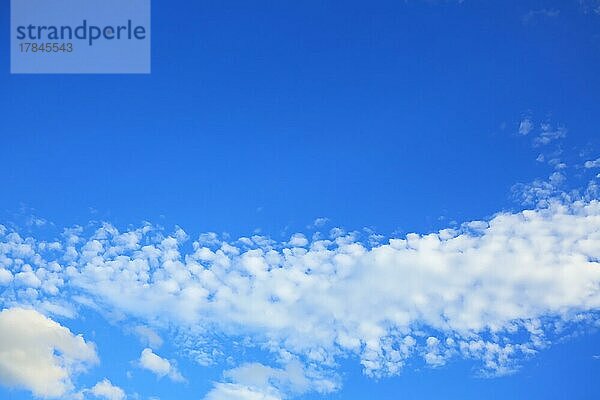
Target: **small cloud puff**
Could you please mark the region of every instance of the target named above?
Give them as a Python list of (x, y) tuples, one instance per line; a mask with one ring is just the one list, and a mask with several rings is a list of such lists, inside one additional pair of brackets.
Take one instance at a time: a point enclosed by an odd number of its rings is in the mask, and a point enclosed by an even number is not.
[(91, 394), (98, 398), (109, 400), (124, 400), (126, 397), (125, 392), (119, 387), (112, 384), (107, 378), (95, 384), (91, 389), (84, 391)]
[(174, 382), (184, 382), (185, 378), (180, 373), (172, 362), (157, 355), (149, 348), (145, 348), (142, 352), (139, 361), (139, 366), (144, 369), (149, 370), (160, 378), (167, 376)]
[(595, 160), (589, 160), (584, 163), (584, 167), (587, 169), (598, 168), (600, 168), (600, 158), (599, 158)]
[(308, 244), (308, 240), (307, 239), (303, 234), (299, 233), (294, 233), (291, 237), (288, 243), (292, 246), (295, 247), (303, 247), (307, 245)]
[(528, 135), (533, 129), (533, 124), (530, 118), (525, 118), (520, 122), (518, 132), (522, 135)]
[(325, 217), (319, 217), (312, 221), (314, 222), (306, 227), (309, 229), (313, 229), (322, 227), (326, 225), (329, 221), (329, 219)]

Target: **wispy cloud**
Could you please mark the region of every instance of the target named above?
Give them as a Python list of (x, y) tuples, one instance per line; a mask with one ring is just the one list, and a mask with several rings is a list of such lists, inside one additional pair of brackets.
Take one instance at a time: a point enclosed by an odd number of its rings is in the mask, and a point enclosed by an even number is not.
[(598, 15), (600, 15), (600, 0), (579, 0), (579, 2), (580, 6), (584, 13), (590, 13)]
[(559, 139), (566, 137), (567, 131), (564, 126), (553, 126), (548, 123), (541, 123), (540, 126), (540, 132), (534, 140), (534, 144), (537, 146), (547, 145), (552, 142)]
[(561, 125), (554, 125), (547, 121), (539, 123), (536, 123), (531, 116), (526, 116), (521, 119), (518, 126), (517, 134), (524, 136), (531, 134), (533, 135), (533, 145), (536, 147), (545, 146), (559, 139), (565, 138), (567, 134), (567, 129)]
[(163, 339), (152, 329), (143, 325), (139, 325), (133, 328), (133, 332), (138, 336), (143, 344), (148, 346), (154, 349), (160, 348), (163, 343)]
[(324, 394), (329, 393), (337, 389), (339, 385), (335, 378), (327, 378), (314, 370), (306, 369), (298, 360), (291, 360), (282, 368), (274, 368), (258, 363), (247, 363), (233, 369), (224, 372), (225, 382), (216, 382), (212, 390), (206, 395), (205, 400), (254, 399), (281, 399), (286, 398), (290, 395), (299, 395), (310, 391), (314, 391)]
[(533, 129), (533, 124), (530, 118), (526, 117), (527, 118), (523, 118), (519, 124), (519, 126), (518, 131), (520, 135), (528, 135)]
[(552, 8), (541, 8), (543, 9), (531, 10), (522, 16), (521, 19), (524, 24), (527, 24), (531, 22), (536, 19), (545, 18), (557, 18), (560, 14), (560, 10)]

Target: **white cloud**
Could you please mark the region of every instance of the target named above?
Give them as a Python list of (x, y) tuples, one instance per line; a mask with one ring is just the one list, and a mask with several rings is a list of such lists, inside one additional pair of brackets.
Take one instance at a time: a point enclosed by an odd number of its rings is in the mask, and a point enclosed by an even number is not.
[(24, 268), (23, 272), (20, 272), (15, 275), (15, 280), (22, 285), (34, 288), (41, 286), (41, 281), (31, 269), (31, 267), (26, 265)]
[(446, 357), (440, 354), (440, 342), (438, 338), (430, 336), (426, 340), (426, 352), (424, 356), (425, 362), (429, 365), (435, 367), (439, 366), (444, 365), (446, 361)]
[(153, 352), (150, 348), (147, 348), (142, 351), (139, 361), (139, 366), (152, 372), (160, 378), (167, 376), (172, 380), (176, 382), (182, 382), (186, 380), (183, 377), (172, 362), (159, 356)]
[(146, 326), (138, 325), (133, 330), (138, 336), (142, 342), (144, 344), (154, 349), (160, 348), (163, 343), (163, 339), (152, 329)]
[(304, 234), (299, 233), (297, 233), (292, 235), (289, 241), (289, 245), (293, 247), (303, 247), (307, 245), (309, 243), (307, 239)]
[[(335, 228), (329, 240), (307, 239), (304, 247), (257, 237), (230, 243), (214, 234), (204, 235), (184, 252), (183, 234), (169, 236), (149, 225), (121, 233), (108, 224), (91, 233), (71, 231), (57, 253), (42, 252), (38, 243), (7, 231), (0, 235), (0, 265), (14, 275), (28, 271), (43, 278), (41, 287), (23, 289), (23, 280), (6, 283), (15, 295), (10, 301), (38, 304), (77, 290), (78, 302), (129, 316), (149, 327), (170, 326), (177, 330), (177, 342), (196, 358), (209, 362), (223, 356), (216, 343), (224, 337), (243, 338), (273, 353), (277, 361), (287, 365), (281, 354), (290, 354), (306, 366), (319, 365), (322, 372), (334, 368), (340, 357), (357, 357), (368, 376), (397, 375), (407, 363), (440, 366), (455, 356), (476, 360), (483, 374), (507, 374), (517, 369), (520, 361), (552, 343), (562, 333), (557, 327), (585, 323), (600, 306), (600, 204), (598, 200), (559, 193), (563, 175), (555, 172), (545, 186), (541, 183), (528, 192), (535, 204), (531, 210), (498, 213), (490, 219), (426, 234), (414, 233), (375, 243)], [(231, 374), (213, 388), (212, 395), (233, 392), (240, 396), (259, 396), (258, 386)], [(142, 352), (140, 365), (160, 376), (181, 377), (172, 363), (147, 349)], [(281, 387), (270, 383), (263, 396), (285, 396)], [(48, 276), (57, 281), (58, 293), (43, 289)], [(309, 390), (313, 390), (318, 379), (310, 378)], [(50, 266), (59, 258), (61, 268)]]
[(537, 10), (530, 10), (529, 12), (522, 16), (522, 21), (526, 24), (537, 18), (554, 18), (560, 16), (560, 11), (557, 9), (550, 9), (545, 8)]
[(108, 379), (104, 379), (91, 388), (88, 392), (99, 398), (110, 400), (122, 400), (126, 398), (125, 392), (119, 387), (112, 384)]
[(309, 370), (296, 360), (291, 360), (282, 368), (274, 368), (258, 363), (248, 363), (224, 372), (224, 377), (230, 382), (219, 382), (214, 384), (214, 388), (206, 395), (205, 400), (215, 400), (236, 398), (245, 399), (282, 399), (290, 396), (303, 394), (309, 391), (316, 391), (323, 394), (334, 391), (338, 386), (337, 380), (330, 378), (326, 378), (314, 370)]
[(589, 160), (584, 163), (584, 167), (588, 169), (595, 168), (600, 168), (600, 158), (599, 158), (595, 160)]
[(280, 400), (283, 398), (278, 394), (265, 393), (259, 390), (247, 386), (229, 383), (216, 383), (214, 388), (205, 396), (204, 400)]
[(530, 118), (525, 118), (520, 122), (518, 132), (522, 135), (526, 135), (530, 133), (533, 129), (533, 123)]
[(561, 190), (565, 184), (566, 178), (564, 174), (559, 172), (554, 172), (545, 180), (538, 179), (529, 184), (518, 184), (513, 187), (514, 196), (519, 199), (521, 203), (527, 206), (535, 205), (542, 208), (548, 204), (548, 200), (554, 198), (566, 195)]
[(600, 0), (579, 0), (580, 5), (582, 10), (586, 13), (593, 13), (597, 15), (600, 15)]
[[(314, 362), (331, 363), (336, 355), (350, 352), (358, 355), (368, 374), (398, 373), (408, 355), (428, 354), (426, 338), (414, 334), (413, 326), (420, 325), (439, 333), (440, 351), (481, 359), (486, 367), (495, 365), (500, 372), (503, 358), (487, 362), (486, 357), (500, 357), (500, 352), (484, 343), (478, 351), (461, 351), (461, 344), (469, 350), (486, 331), (505, 337), (501, 341), (514, 340), (512, 332), (524, 329), (525, 322), (545, 317), (570, 318), (563, 310), (592, 310), (600, 305), (600, 291), (592, 289), (600, 280), (600, 270), (593, 268), (599, 252), (600, 208), (596, 200), (588, 203), (558, 204), (519, 213), (501, 213), (473, 231), (470, 223), (461, 230), (447, 230), (425, 235), (412, 234), (369, 249), (351, 236), (339, 236), (332, 240), (316, 240), (306, 249), (264, 247), (244, 251), (225, 244), (214, 250), (197, 244), (194, 254), (180, 256), (176, 239), (167, 238), (147, 249), (136, 250), (128, 257), (100, 257), (68, 272), (72, 283), (94, 295), (99, 302), (133, 315), (152, 319), (166, 316), (180, 326), (207, 326), (227, 332), (251, 333), (260, 341), (305, 357)], [(414, 337), (418, 342), (410, 353), (399, 352), (395, 347), (408, 336)], [(531, 343), (523, 342), (511, 352), (512, 358), (525, 355)], [(452, 338), (454, 345), (447, 345), (445, 338)]]
[(534, 145), (538, 146), (547, 145), (556, 140), (566, 137), (567, 131), (565, 127), (561, 126), (552, 127), (552, 125), (548, 123), (543, 123), (539, 126), (541, 131), (534, 139)]
[(71, 378), (75, 374), (98, 362), (94, 344), (85, 341), (81, 336), (74, 335), (66, 328), (36, 311), (19, 308), (13, 308), (0, 311), (0, 383), (10, 387), (23, 388), (32, 392), (35, 396), (47, 398), (57, 398), (62, 397), (73, 389)]
[(6, 285), (12, 281), (13, 279), (13, 274), (9, 271), (5, 269), (0, 267), (0, 285)]
[(315, 219), (312, 224), (308, 225), (307, 228), (310, 229), (319, 228), (325, 226), (329, 221), (329, 219), (325, 217), (319, 217)]
[(42, 218), (36, 217), (35, 215), (31, 215), (27, 220), (26, 225), (31, 226), (41, 227), (47, 224), (49, 222), (48, 221)]
[[(545, 146), (559, 139), (566, 137), (567, 131), (565, 127), (560, 125), (554, 126), (548, 122), (541, 122), (536, 130), (536, 123), (529, 117), (525, 117), (519, 122), (518, 133), (523, 136), (528, 135), (533, 132), (534, 133), (533, 144), (536, 147)], [(537, 160), (539, 161), (543, 161), (544, 156), (540, 155)]]

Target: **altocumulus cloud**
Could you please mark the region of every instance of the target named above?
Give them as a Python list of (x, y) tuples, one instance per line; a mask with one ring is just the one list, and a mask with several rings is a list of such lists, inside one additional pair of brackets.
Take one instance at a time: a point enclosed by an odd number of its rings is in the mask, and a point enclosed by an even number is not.
[[(596, 197), (561, 195), (519, 212), (501, 212), (487, 220), (466, 222), (459, 228), (389, 239), (385, 244), (364, 243), (357, 234), (337, 233), (328, 238), (298, 234), (282, 244), (260, 235), (229, 242), (209, 233), (192, 242), (180, 228), (170, 235), (149, 224), (123, 232), (107, 223), (89, 232), (79, 228), (66, 230), (61, 239), (50, 243), (0, 228), (0, 281), (4, 306), (24, 305), (60, 315), (73, 315), (80, 306), (119, 312), (133, 321), (160, 332), (168, 328), (183, 353), (205, 364), (223, 357), (217, 338), (229, 337), (242, 347), (246, 339), (269, 351), (277, 367), (248, 362), (224, 373), (222, 382), (217, 382), (205, 399), (278, 399), (312, 391), (327, 393), (340, 387), (335, 364), (342, 357), (356, 357), (369, 377), (396, 375), (409, 365), (441, 366), (454, 356), (476, 360), (482, 375), (503, 375), (517, 370), (521, 359), (532, 356), (575, 327), (597, 326), (600, 301), (600, 203)], [(52, 395), (68, 389), (70, 372), (95, 361), (93, 350), (82, 338), (64, 334), (87, 352), (83, 361), (67, 350), (61, 365), (40, 356), (46, 366), (59, 370)], [(172, 364), (148, 348), (143, 351), (138, 364), (161, 376), (182, 377)], [(39, 385), (2, 366), (2, 383), (17, 384), (39, 391)]]

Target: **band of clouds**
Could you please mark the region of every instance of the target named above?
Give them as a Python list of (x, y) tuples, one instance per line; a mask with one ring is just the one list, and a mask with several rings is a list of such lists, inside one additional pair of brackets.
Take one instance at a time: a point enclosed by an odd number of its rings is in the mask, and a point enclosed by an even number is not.
[[(318, 234), (309, 239), (299, 232), (282, 244), (260, 235), (228, 242), (213, 234), (206, 234), (192, 242), (181, 228), (169, 235), (151, 224), (122, 232), (108, 223), (87, 234), (83, 229), (69, 229), (60, 240), (48, 243), (0, 227), (0, 282), (4, 307), (25, 305), (56, 315), (73, 316), (81, 306), (107, 310), (160, 329), (167, 326), (179, 330), (181, 349), (204, 363), (218, 361), (219, 352), (215, 352), (213, 337), (248, 338), (271, 352), (281, 368), (262, 366), (284, 383), (282, 372), (301, 362), (306, 386), (300, 391), (316, 390), (325, 393), (339, 387), (335, 374), (337, 359), (349, 356), (358, 358), (367, 376), (385, 376), (397, 374), (408, 365), (442, 366), (454, 356), (476, 360), (481, 374), (500, 375), (516, 371), (520, 361), (546, 347), (574, 326), (597, 325), (596, 313), (600, 305), (600, 203), (595, 199), (552, 200), (529, 210), (499, 213), (488, 220), (467, 222), (457, 229), (450, 228), (423, 235), (414, 233), (379, 244), (367, 244), (354, 234), (344, 234), (340, 229), (327, 239)], [(298, 391), (292, 385), (252, 384), (231, 372), (206, 396), (209, 400), (247, 393), (262, 393), (263, 398), (283, 398)]]

